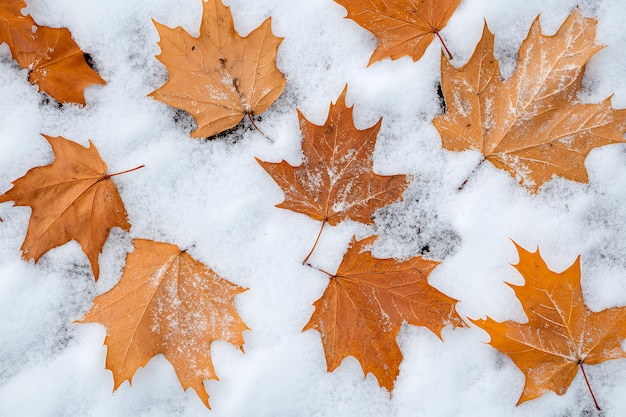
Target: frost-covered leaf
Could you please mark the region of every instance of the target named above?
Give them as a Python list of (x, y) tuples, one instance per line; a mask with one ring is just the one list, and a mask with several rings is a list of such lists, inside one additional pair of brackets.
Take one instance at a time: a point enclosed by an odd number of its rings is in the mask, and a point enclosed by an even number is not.
[(184, 389), (193, 388), (208, 408), (208, 394), (203, 386), (203, 380), (217, 379), (211, 357), (211, 343), (216, 340), (225, 340), (243, 350), (243, 331), (248, 329), (235, 310), (233, 297), (246, 290), (227, 281), (175, 245), (136, 238), (133, 242), (135, 250), (128, 255), (122, 277), (115, 287), (95, 299), (94, 305), (81, 322), (99, 322), (107, 328), (105, 343), (108, 347), (106, 365), (113, 373), (115, 390), (126, 380), (130, 380), (138, 368), (145, 366), (153, 356), (162, 353), (172, 365)]
[(455, 151), (474, 149), (480, 151), (486, 160), (507, 171), (523, 185), (535, 192), (556, 174), (580, 182), (587, 182), (588, 178), (584, 163), (586, 157), (593, 148), (617, 142), (623, 142), (623, 134), (626, 129), (626, 110), (613, 110), (609, 99), (597, 104), (582, 103), (576, 98), (581, 87), (585, 63), (602, 47), (595, 42), (596, 19), (585, 18), (577, 8), (553, 36), (542, 35), (538, 17), (520, 48), (517, 66), (512, 76), (506, 80), (501, 79), (499, 64), (493, 54), (494, 36), (485, 25), (482, 38), (469, 62), (460, 69), (455, 68), (442, 56), (442, 87), (448, 112), (435, 118), (433, 122), (441, 135), (443, 147)]
[(377, 209), (400, 200), (407, 185), (406, 175), (381, 176), (373, 172), (373, 153), (377, 135), (381, 125), (382, 119), (372, 127), (362, 130), (356, 129), (353, 122), (352, 107), (348, 108), (345, 103), (346, 87), (335, 104), (331, 105), (328, 117), (324, 125), (320, 126), (310, 123), (298, 110), (298, 115), (303, 136), (303, 164), (295, 168), (284, 161), (277, 163), (258, 161), (284, 191), (286, 200), (276, 206), (304, 214), (333, 226), (346, 218), (368, 224), (373, 224), (372, 214)]
[(580, 280), (581, 275), (580, 257), (563, 272), (558, 273), (549, 269), (538, 250), (532, 253), (517, 245), (520, 261), (514, 266), (525, 279), (524, 285), (509, 284), (520, 301), (528, 319), (527, 323), (508, 321), (499, 323), (489, 317), (471, 321), (487, 331), (491, 337), (491, 345), (511, 358), (517, 367), (524, 373), (526, 380), (518, 405), (552, 391), (560, 395), (565, 393), (576, 375), (579, 367), (597, 364), (611, 359), (626, 358), (626, 353), (621, 346), (626, 336), (626, 307), (616, 307), (594, 312), (585, 305)]

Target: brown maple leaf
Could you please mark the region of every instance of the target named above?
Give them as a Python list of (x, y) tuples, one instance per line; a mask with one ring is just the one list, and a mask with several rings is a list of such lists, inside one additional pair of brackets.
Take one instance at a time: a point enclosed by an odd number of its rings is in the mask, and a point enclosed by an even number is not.
[(190, 135), (198, 138), (212, 136), (237, 125), (245, 115), (259, 114), (265, 111), (281, 94), (287, 81), (276, 66), (277, 49), (282, 40), (271, 33), (271, 17), (266, 20), (246, 37), (242, 38), (235, 30), (230, 8), (224, 6), (220, 0), (204, 0), (202, 21), (198, 38), (193, 37), (180, 27), (171, 29), (154, 21), (160, 37), (159, 45), (162, 51), (157, 57), (168, 69), (169, 78), (164, 85), (150, 94), (154, 98), (191, 113), (199, 126)]
[(375, 62), (386, 58), (397, 59), (404, 56), (409, 56), (415, 61), (421, 58), (436, 35), (450, 56), (451, 54), (440, 36), (439, 31), (443, 29), (458, 6), (461, 0), (335, 0), (335, 2), (345, 7), (348, 13), (346, 16), (371, 32), (377, 37), (379, 44), (370, 59), (368, 66)]
[(527, 324), (508, 321), (500, 323), (488, 318), (471, 321), (488, 332), (491, 337), (491, 345), (508, 356), (525, 375), (526, 381), (518, 405), (551, 391), (563, 396), (580, 367), (586, 380), (583, 364), (592, 365), (613, 359), (626, 358), (626, 352), (620, 347), (626, 336), (626, 307), (615, 307), (596, 312), (589, 310), (584, 302), (580, 280), (580, 257), (565, 271), (558, 273), (549, 269), (538, 250), (532, 253), (515, 244), (519, 254), (519, 262), (514, 266), (525, 279), (525, 285), (509, 284), (520, 301), (528, 319)]
[(285, 161), (274, 163), (257, 160), (262, 167), (268, 172), (285, 193), (285, 200), (275, 207), (287, 209), (310, 216), (314, 219), (322, 221), (322, 229), (326, 223), (334, 226), (344, 219), (349, 219), (367, 224), (373, 224), (372, 215), (375, 210), (400, 200), (407, 185), (406, 175), (381, 176), (373, 173), (373, 153), (377, 135), (381, 125), (382, 118), (372, 127), (362, 130), (356, 129), (353, 122), (352, 108), (345, 105), (346, 86), (335, 104), (331, 105), (328, 117), (324, 125), (320, 126), (311, 123), (297, 110), (303, 137), (303, 164), (295, 168)]
[(447, 107), (446, 114), (436, 117), (433, 123), (441, 135), (444, 148), (455, 151), (478, 149), (486, 159), (499, 168), (507, 171), (523, 185), (536, 192), (543, 183), (558, 175), (580, 182), (588, 182), (588, 177), (584, 165), (585, 158), (592, 149), (606, 144), (623, 141), (623, 133), (626, 129), (626, 110), (611, 109), (610, 98), (598, 104), (584, 104), (575, 99), (581, 87), (584, 67), (591, 56), (602, 48), (595, 41), (595, 19), (584, 17), (577, 8), (553, 36), (543, 36), (537, 17), (520, 49), (517, 67), (511, 77), (504, 82), (501, 78), (498, 61), (493, 56), (493, 35), (486, 26), (481, 40), (469, 62), (458, 70), (442, 57), (442, 87)]
[(102, 249), (111, 229), (116, 226), (128, 231), (130, 227), (125, 209), (114, 183), (110, 177), (117, 174), (107, 174), (107, 167), (91, 142), (89, 149), (62, 137), (51, 137), (43, 135), (52, 147), (56, 159), (51, 165), (32, 168), (22, 177), (13, 182), (13, 187), (0, 196), (0, 202), (14, 201), (16, 206), (30, 206), (32, 211), (27, 234), (21, 248), (25, 260), (34, 259), (36, 263), (44, 253), (71, 240), (76, 240), (89, 259), (96, 281), (99, 275), (98, 256)]
[(376, 377), (380, 385), (392, 391), (403, 356), (396, 341), (402, 322), (426, 327), (441, 338), (441, 331), (448, 323), (454, 327), (466, 327), (455, 309), (456, 300), (442, 293), (430, 285), (427, 280), (429, 273), (440, 263), (424, 259), (420, 256), (404, 261), (374, 258), (369, 249), (377, 237), (372, 236), (359, 241), (353, 238), (336, 274), (332, 275), (328, 286), (321, 298), (314, 303), (315, 311), (303, 330), (316, 329), (321, 335), (329, 372), (334, 371), (347, 356), (353, 356), (360, 362), (366, 375), (370, 372)]
[(211, 343), (215, 340), (224, 340), (243, 350), (243, 331), (248, 329), (235, 310), (234, 297), (245, 289), (227, 281), (175, 245), (134, 238), (134, 251), (128, 255), (123, 274), (118, 284), (106, 293), (97, 297), (92, 308), (81, 321), (102, 323), (108, 329), (105, 343), (108, 347), (106, 366), (113, 374), (115, 391), (125, 380), (130, 380), (138, 368), (145, 366), (153, 356), (162, 353), (172, 365), (184, 389), (193, 388), (204, 403), (209, 408), (207, 393), (203, 386), (203, 381), (209, 379), (217, 380), (210, 354)]
[(83, 51), (77, 46), (68, 30), (64, 28), (59, 29), (40, 26), (28, 15), (22, 15), (21, 10), (27, 6), (23, 0), (8, 0), (0, 4), (0, 42), (7, 42), (13, 57), (21, 67), (29, 70), (29, 81), (39, 86), (39, 90), (48, 94), (60, 103), (72, 102), (85, 104), (84, 89), (93, 84), (105, 84), (104, 80), (90, 67), (85, 60)]

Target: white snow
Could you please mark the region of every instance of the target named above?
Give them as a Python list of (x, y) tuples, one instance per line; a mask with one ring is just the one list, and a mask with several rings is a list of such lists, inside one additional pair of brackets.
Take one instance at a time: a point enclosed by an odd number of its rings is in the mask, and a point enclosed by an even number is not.
[[(168, 416), (360, 416), (621, 416), (626, 415), (626, 360), (610, 361), (586, 368), (603, 413), (596, 412), (580, 372), (564, 396), (549, 394), (515, 407), (525, 380), (512, 361), (485, 343), (489, 335), (477, 328), (443, 330), (443, 343), (425, 328), (405, 325), (398, 338), (404, 357), (392, 396), (351, 357), (328, 374), (320, 337), (316, 331), (302, 332), (329, 277), (301, 263), (314, 241), (321, 223), (297, 213), (273, 207), (284, 199), (280, 189), (255, 160), (301, 162), (301, 142), (296, 107), (313, 123), (323, 124), (330, 106), (348, 83), (347, 105), (354, 104), (355, 125), (362, 130), (383, 118), (374, 156), (374, 170), (380, 174), (409, 174), (412, 181), (401, 202), (378, 211), (374, 227), (348, 221), (326, 229), (310, 262), (328, 271), (335, 271), (352, 236), (380, 235), (373, 248), (375, 256), (409, 258), (427, 249), (427, 257), (443, 262), (431, 275), (429, 283), (460, 301), (458, 311), (464, 317), (525, 321), (524, 313), (505, 281), (519, 284), (524, 281), (510, 264), (518, 262), (512, 239), (531, 251), (538, 245), (550, 268), (561, 272), (581, 254), (583, 290), (587, 305), (594, 310), (626, 305), (626, 145), (612, 145), (592, 151), (587, 160), (589, 185), (556, 178), (532, 196), (506, 173), (485, 162), (460, 192), (456, 189), (481, 158), (477, 152), (452, 153), (441, 149), (440, 137), (430, 121), (441, 111), (436, 89), (439, 78), (440, 45), (436, 39), (418, 63), (408, 57), (366, 65), (377, 43), (372, 34), (344, 17), (345, 9), (331, 0), (229, 0), (237, 30), (244, 35), (271, 16), (273, 33), (285, 38), (278, 51), (278, 66), (288, 79), (284, 93), (257, 123), (274, 142), (270, 143), (246, 123), (224, 137), (208, 141), (191, 139), (192, 117), (147, 96), (166, 81), (167, 71), (156, 59), (158, 34), (150, 19), (197, 34), (201, 15), (201, 0), (28, 0), (27, 11), (42, 25), (68, 27), (81, 48), (90, 54), (107, 85), (87, 88), (85, 107), (48, 102), (11, 58), (6, 44), (0, 47), (0, 192), (32, 167), (52, 162), (52, 151), (40, 134), (60, 135), (87, 146), (90, 138), (113, 173), (144, 164), (146, 168), (114, 178), (133, 224), (130, 234), (114, 229), (100, 257), (101, 278), (95, 283), (86, 257), (75, 241), (50, 251), (36, 264), (21, 261), (20, 247), (26, 232), (31, 209), (0, 204), (0, 399), (0, 416)], [(205, 382), (213, 410), (207, 410), (193, 390), (183, 391), (170, 364), (159, 354), (114, 393), (112, 375), (105, 367), (104, 328), (97, 324), (77, 324), (97, 296), (118, 282), (133, 237), (175, 243), (225, 278), (250, 290), (236, 296), (237, 309), (250, 330), (244, 333), (245, 354), (226, 342), (215, 342), (211, 348), (219, 381)], [(455, 56), (453, 65), (462, 66), (472, 54), (486, 21), (495, 35), (495, 53), (507, 78), (514, 70), (517, 50), (538, 13), (545, 33), (554, 33), (577, 3), (585, 15), (598, 17), (597, 40), (607, 46), (589, 61), (580, 99), (596, 103), (612, 95), (613, 106), (626, 108), (626, 2), (619, 0), (463, 0), (442, 34)]]

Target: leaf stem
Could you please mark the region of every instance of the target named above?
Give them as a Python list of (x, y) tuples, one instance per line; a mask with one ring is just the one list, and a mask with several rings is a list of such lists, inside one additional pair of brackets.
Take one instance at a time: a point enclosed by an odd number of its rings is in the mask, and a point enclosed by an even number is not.
[(127, 173), (140, 169), (145, 167), (145, 165), (143, 164), (141, 165), (131, 169), (120, 172), (118, 172), (113, 174), (109, 174), (105, 175), (104, 179), (107, 179), (111, 177)]
[(252, 117), (251, 113), (246, 113), (249, 120), (254, 128), (267, 140), (271, 143), (273, 143), (273, 140), (266, 135), (256, 124), (253, 118)]
[(312, 268), (317, 270), (327, 275), (331, 278), (335, 278), (336, 276), (322, 269), (312, 265), (313, 264), (307, 263), (305, 265)]
[(447, 46), (440, 34), (438, 30), (434, 32), (437, 37), (438, 37), (448, 56), (448, 59), (451, 60), (453, 59), (453, 56)]
[(594, 394), (592, 390), (585, 371), (582, 360), (581, 359), (578, 363), (580, 367), (586, 383), (593, 400), (595, 404), (595, 406), (597, 410), (601, 410), (601, 409)]
[(464, 186), (466, 185), (469, 180), (475, 173), (485, 161), (487, 159), (484, 157), (483, 156), (477, 165), (470, 173), (463, 182), (458, 188), (457, 190), (459, 191), (463, 190)]
[(319, 240), (325, 225), (327, 223), (325, 219), (322, 223), (321, 227), (313, 246), (308, 254), (303, 261), (302, 264), (305, 265), (315, 249), (317, 244)]

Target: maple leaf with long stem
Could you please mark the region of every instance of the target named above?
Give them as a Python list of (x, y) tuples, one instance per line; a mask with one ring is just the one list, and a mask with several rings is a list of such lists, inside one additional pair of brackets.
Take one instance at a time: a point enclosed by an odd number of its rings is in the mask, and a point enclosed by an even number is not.
[(111, 177), (143, 167), (142, 165), (134, 169), (114, 174), (107, 174), (107, 167), (92, 143), (88, 149), (62, 137), (43, 136), (49, 142), (56, 158), (51, 165), (32, 168), (22, 177), (14, 181), (12, 188), (0, 196), (0, 203), (14, 200), (15, 206), (30, 206), (32, 211), (27, 233), (21, 248), (25, 260), (34, 259), (36, 263), (45, 252), (73, 240), (77, 241), (88, 258), (97, 281), (99, 274), (98, 256), (102, 249), (111, 229), (116, 226), (128, 231), (130, 227), (123, 203)]
[(217, 378), (211, 357), (211, 343), (216, 340), (224, 340), (243, 350), (243, 331), (249, 329), (239, 316), (234, 306), (234, 296), (246, 290), (224, 279), (175, 245), (141, 239), (133, 239), (134, 251), (128, 255), (121, 279), (110, 291), (97, 297), (91, 309), (80, 322), (84, 323), (93, 322), (102, 324), (108, 329), (105, 343), (108, 347), (106, 365), (113, 373), (115, 391), (125, 381), (130, 380), (138, 368), (145, 366), (153, 356), (162, 353), (172, 365), (184, 389), (193, 388), (205, 405), (210, 408), (207, 394), (202, 381)]
[(252, 115), (264, 112), (282, 93), (286, 80), (276, 66), (277, 48), (283, 40), (271, 33), (271, 17), (266, 20), (246, 37), (241, 37), (235, 30), (230, 8), (224, 6), (220, 0), (204, 0), (202, 21), (198, 38), (193, 37), (181, 27), (171, 29), (154, 21), (160, 37), (159, 45), (162, 51), (157, 57), (168, 69), (169, 77), (165, 84), (150, 94), (154, 98), (186, 111), (196, 120), (198, 126), (190, 135), (197, 138), (213, 136), (235, 126), (247, 115), (253, 124)]
[(379, 44), (371, 56), (368, 65), (386, 58), (397, 59), (404, 56), (409, 56), (415, 61), (419, 60), (433, 40), (436, 35), (439, 39), (451, 60), (452, 55), (439, 33), (445, 26), (458, 6), (461, 0), (334, 0), (339, 4), (345, 7), (348, 13), (347, 17), (353, 20), (361, 26), (373, 33), (379, 39)]
[(479, 167), (485, 160), (508, 172), (522, 184), (534, 192), (556, 174), (578, 182), (587, 182), (588, 178), (584, 163), (586, 156), (594, 148), (612, 143), (623, 142), (623, 134), (626, 129), (626, 110), (613, 110), (609, 99), (597, 104), (582, 103), (575, 98), (581, 88), (584, 65), (602, 47), (595, 42), (595, 19), (585, 17), (576, 8), (553, 36), (542, 35), (538, 17), (532, 25), (528, 35), (521, 45), (517, 66), (512, 76), (506, 80), (501, 79), (499, 64), (493, 54), (494, 37), (485, 24), (482, 38), (469, 62), (457, 70), (443, 57), (441, 62), (442, 87), (447, 109), (445, 114), (436, 117), (433, 122), (440, 134), (444, 149), (456, 151), (475, 149), (483, 154)]
[(335, 104), (331, 105), (328, 117), (324, 125), (320, 126), (311, 123), (298, 111), (303, 140), (303, 164), (295, 168), (285, 161), (278, 163), (266, 162), (256, 159), (259, 163), (272, 177), (285, 193), (285, 200), (276, 206), (307, 215), (323, 223), (312, 250), (302, 263), (307, 261), (313, 251), (326, 224), (335, 225), (346, 218), (367, 224), (373, 224), (372, 215), (375, 210), (400, 200), (407, 185), (406, 175), (381, 176), (373, 172), (373, 154), (377, 135), (381, 125), (382, 118), (372, 127), (362, 130), (356, 129), (353, 122), (352, 107), (347, 107), (345, 102), (346, 86)]
[(424, 259), (420, 256), (403, 261), (373, 258), (370, 248), (377, 237), (373, 236), (358, 241), (353, 238), (336, 274), (325, 273), (330, 276), (330, 282), (321, 298), (315, 302), (315, 311), (303, 330), (316, 329), (321, 335), (329, 373), (333, 371), (348, 356), (353, 356), (360, 362), (366, 375), (370, 372), (376, 377), (380, 385), (392, 391), (403, 356), (396, 340), (403, 322), (419, 326), (425, 326), (441, 339), (441, 331), (447, 324), (456, 327), (466, 327), (455, 309), (457, 301), (431, 286), (427, 280), (429, 273), (440, 263)]
[(48, 94), (60, 103), (76, 103), (85, 104), (84, 89), (92, 84), (105, 84), (104, 80), (87, 63), (83, 52), (74, 41), (68, 29), (64, 28), (53, 28), (37, 25), (30, 15), (22, 15), (21, 10), (27, 6), (23, 0), (5, 0), (0, 5), (0, 42), (7, 42), (13, 57), (21, 67), (29, 70), (29, 82), (38, 85), (39, 90)]
[(549, 269), (538, 250), (531, 253), (514, 242), (519, 254), (519, 262), (514, 266), (525, 279), (524, 285), (508, 284), (515, 292), (528, 319), (527, 324), (512, 321), (498, 322), (490, 318), (471, 321), (488, 332), (491, 337), (490, 345), (507, 355), (524, 374), (526, 382), (517, 405), (551, 391), (563, 396), (580, 368), (596, 406), (600, 408), (586, 376), (584, 365), (593, 365), (612, 359), (626, 358), (626, 353), (621, 347), (626, 335), (626, 307), (616, 307), (594, 312), (585, 305), (580, 280), (580, 257), (560, 274)]

